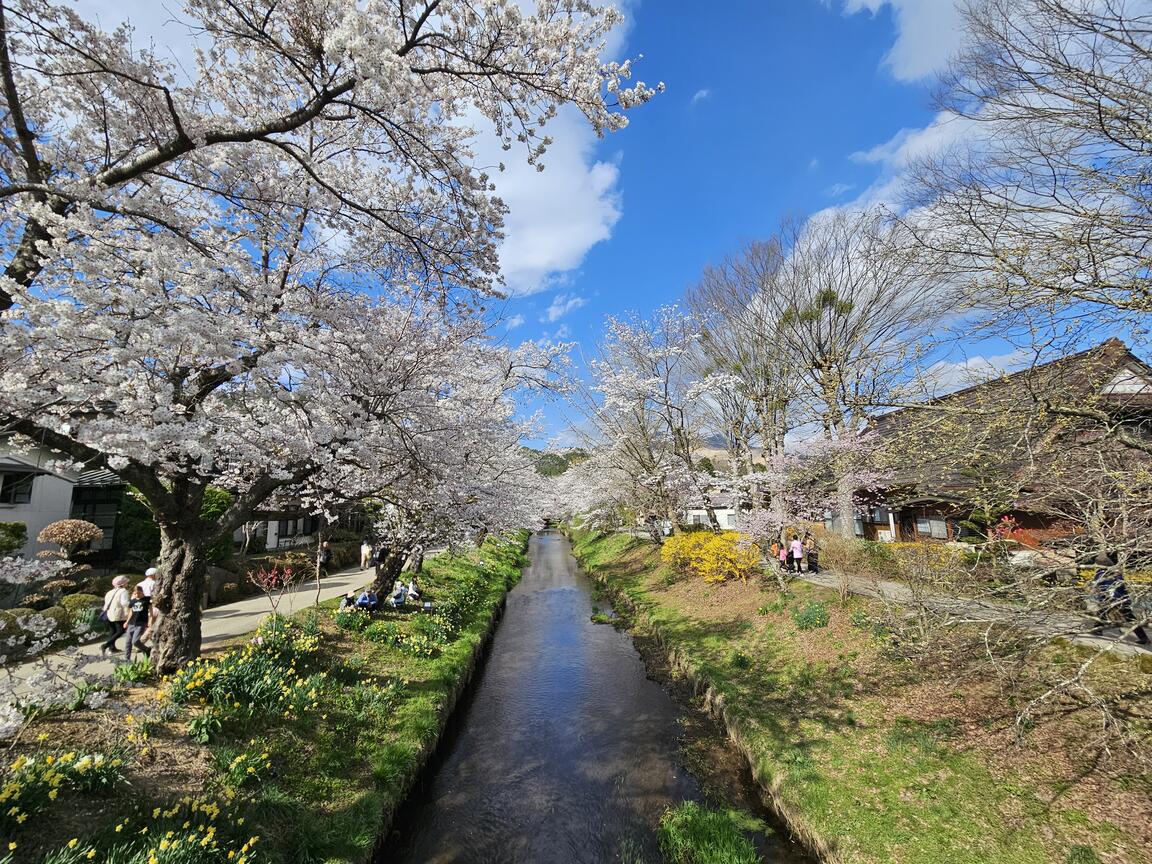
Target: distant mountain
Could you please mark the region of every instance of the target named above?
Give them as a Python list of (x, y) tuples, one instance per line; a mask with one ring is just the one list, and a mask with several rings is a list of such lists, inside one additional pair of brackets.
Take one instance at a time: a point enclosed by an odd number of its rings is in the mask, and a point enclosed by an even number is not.
[(525, 446), (524, 450), (535, 462), (537, 472), (543, 476), (552, 477), (562, 475), (573, 465), (581, 463), (589, 458), (589, 454), (583, 448), (573, 448), (556, 451), (542, 451)]

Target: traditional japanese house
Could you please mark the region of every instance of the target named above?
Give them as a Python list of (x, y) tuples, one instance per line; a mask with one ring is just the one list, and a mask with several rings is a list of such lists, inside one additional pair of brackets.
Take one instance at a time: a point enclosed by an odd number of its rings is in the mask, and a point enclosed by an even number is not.
[(873, 418), (870, 429), (879, 437), (881, 457), (891, 479), (857, 521), (856, 533), (870, 539), (908, 541), (955, 540), (992, 524), (1028, 545), (1080, 531), (1075, 502), (1097, 493), (1106, 479), (1149, 469), (1152, 449), (1152, 368), (1118, 339), (1111, 339), (1093, 348)]

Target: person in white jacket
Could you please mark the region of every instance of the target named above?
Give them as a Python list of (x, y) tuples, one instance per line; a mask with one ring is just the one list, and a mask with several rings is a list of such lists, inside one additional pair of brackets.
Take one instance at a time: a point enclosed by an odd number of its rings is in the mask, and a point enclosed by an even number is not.
[(117, 652), (117, 640), (124, 631), (124, 623), (130, 615), (128, 587), (129, 579), (125, 576), (117, 576), (113, 581), (111, 589), (105, 594), (101, 618), (108, 630), (110, 636), (101, 646), (101, 653)]

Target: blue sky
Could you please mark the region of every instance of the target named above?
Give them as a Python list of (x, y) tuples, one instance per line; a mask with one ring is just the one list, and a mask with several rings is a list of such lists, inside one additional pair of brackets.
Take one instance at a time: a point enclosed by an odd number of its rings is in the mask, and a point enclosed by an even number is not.
[[(705, 267), (747, 241), (768, 236), (784, 216), (807, 214), (872, 195), (892, 170), (882, 157), (915, 133), (932, 126), (931, 78), (899, 79), (888, 58), (901, 33), (890, 4), (848, 15), (838, 0), (739, 0), (725, 5), (724, 14), (702, 12), (692, 0), (648, 0), (633, 9), (626, 54), (644, 53), (637, 77), (665, 81), (668, 91), (630, 115), (630, 127), (596, 143), (588, 164), (608, 166), (616, 172), (616, 183), (609, 193), (618, 214), (607, 238), (591, 244), (576, 268), (556, 270), (529, 284), (513, 280), (513, 292), (539, 291), (509, 299), (502, 310), (515, 324), (513, 339), (557, 334), (582, 343), (595, 342), (605, 315), (633, 309), (642, 313), (679, 298)], [(575, 198), (596, 184), (590, 172), (587, 178), (573, 177), (570, 189)], [(514, 210), (508, 229), (512, 243), (517, 239), (517, 200), (510, 200)], [(564, 209), (566, 203), (552, 199), (533, 206)]]
[[(955, 0), (732, 0), (722, 6), (694, 0), (611, 0), (628, 14), (628, 25), (614, 33), (605, 59), (644, 56), (635, 66), (638, 79), (666, 83), (667, 91), (631, 114), (629, 128), (599, 141), (577, 112), (563, 109), (548, 131), (556, 141), (545, 158), (544, 174), (500, 149), (498, 139), (482, 130), (475, 144), (478, 165), (491, 169), (503, 161), (509, 169), (492, 177), (510, 209), (500, 259), (510, 298), (492, 310), (504, 319), (493, 328), (512, 342), (548, 338), (576, 343), (576, 356), (595, 347), (606, 315), (634, 311), (645, 315), (660, 305), (678, 302), (706, 265), (773, 231), (784, 216), (808, 216), (827, 207), (892, 201), (906, 162), (917, 154), (965, 136), (965, 126), (937, 115), (930, 104), (934, 77), (960, 42)], [(190, 66), (188, 30), (173, 19), (178, 4), (139, 0), (77, 0), (77, 9), (111, 27), (127, 16), (143, 38)], [(994, 342), (972, 346), (967, 368), (990, 369), (1013, 365), (1012, 346)], [(547, 410), (550, 431), (559, 432), (564, 424), (558, 408)]]
[[(931, 103), (933, 76), (957, 44), (957, 16), (951, 0), (735, 0), (719, 8), (688, 0), (646, 0), (629, 8), (631, 23), (622, 54), (644, 54), (636, 75), (650, 83), (663, 79), (668, 91), (632, 114), (629, 128), (598, 142), (587, 141), (582, 165), (561, 154), (538, 200), (513, 176), (505, 269), (514, 295), (502, 308), (511, 327), (508, 339), (558, 337), (590, 350), (598, 338), (606, 315), (634, 310), (644, 315), (662, 304), (677, 302), (706, 266), (750, 240), (768, 236), (785, 216), (806, 216), (830, 206), (887, 199), (908, 155), (963, 133), (936, 116)], [(574, 267), (527, 273), (519, 267), (521, 230), (545, 260), (553, 233), (570, 243), (585, 237), (586, 251)], [(555, 135), (581, 134), (575, 121)], [(550, 232), (540, 228), (559, 215)]]

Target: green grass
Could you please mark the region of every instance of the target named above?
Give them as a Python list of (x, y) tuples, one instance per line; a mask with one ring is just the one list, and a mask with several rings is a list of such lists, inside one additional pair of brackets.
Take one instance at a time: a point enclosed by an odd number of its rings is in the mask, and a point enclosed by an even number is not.
[(760, 859), (751, 841), (743, 834), (735, 820), (728, 813), (704, 808), (694, 802), (687, 802), (667, 811), (661, 819), (659, 835), (661, 850), (668, 864), (758, 864)]
[[(198, 750), (208, 771), (167, 778), (171, 789), (160, 794), (149, 784), (121, 783), (102, 811), (83, 804), (84, 822), (69, 818), (77, 843), (60, 848), (57, 836), (44, 833), (56, 812), (69, 813), (81, 799), (67, 787), (54, 807), (44, 807), (16, 832), (15, 864), (46, 858), (64, 864), (82, 859), (142, 864), (143, 825), (153, 830), (171, 819), (153, 812), (187, 795), (222, 803), (228, 810), (216, 822), (229, 847), (218, 854), (191, 842), (179, 847), (208, 857), (187, 858), (187, 864), (216, 864), (258, 834), (260, 864), (366, 862), (386, 823), (431, 753), (503, 596), (520, 577), (526, 534), (509, 543), (487, 542), (478, 553), (467, 556), (438, 556), (427, 560), (420, 584), (442, 616), (430, 630), (425, 612), (388, 610), (377, 616), (396, 630), (431, 647), (413, 652), (411, 641), (373, 640), (365, 629), (340, 627), (334, 615), (336, 600), (297, 616), (294, 623), (263, 631), (252, 669), (272, 656), (270, 671), (250, 681), (237, 674), (215, 690), (206, 684), (182, 699), (164, 701), (163, 723), (142, 692), (135, 731), (149, 730), (148, 749), (162, 750), (170, 745)], [(308, 691), (306, 700), (242, 699), (223, 691), (250, 689), (270, 680), (285, 694), (301, 684)], [(218, 683), (226, 679), (218, 659), (204, 665)], [(178, 830), (194, 831), (202, 818), (193, 818), (189, 829), (173, 809)], [(173, 678), (174, 685), (194, 680), (194, 669)], [(197, 744), (189, 734), (199, 731), (206, 740)], [(8, 863), (0, 849), (0, 864)]]
[(1017, 864), (1043, 864), (1054, 859), (1040, 839), (1042, 806), (1031, 789), (997, 780), (979, 758), (950, 747), (952, 728), (948, 722), (921, 724), (892, 713), (850, 661), (875, 643), (873, 634), (849, 627), (840, 628), (858, 642), (838, 645), (838, 657), (811, 663), (803, 657), (802, 643), (831, 638), (822, 621), (817, 629), (805, 629), (812, 614), (795, 621), (790, 611), (825, 607), (834, 615), (851, 615), (837, 608), (833, 593), (799, 581), (792, 586), (793, 603), (779, 603), (773, 592), (749, 585), (747, 590), (760, 594), (747, 617), (696, 617), (694, 605), (671, 593), (653, 547), (623, 534), (597, 538), (577, 531), (572, 545), (583, 565), (606, 584), (618, 605), (632, 608), (635, 625), (658, 632), (697, 678), (705, 680), (723, 699), (729, 719), (751, 757), (754, 775), (763, 786), (774, 786), (800, 829), (836, 847), (837, 861), (873, 864), (897, 860), (904, 864), (983, 864), (1007, 860)]
[[(383, 816), (400, 804), (410, 784), (432, 750), (447, 714), (446, 708), (469, 670), (476, 648), (488, 630), (496, 606), (518, 578), (523, 559), (519, 550), (496, 550), (489, 545), (481, 559), (443, 555), (429, 560), (421, 584), (428, 596), (442, 598), (461, 582), (482, 585), (479, 607), (449, 643), (440, 645), (433, 656), (415, 655), (400, 645), (373, 640), (362, 631), (343, 632), (339, 641), (324, 641), (331, 650), (324, 670), (337, 683), (324, 701), (321, 716), (303, 724), (283, 724), (271, 729), (266, 744), (278, 773), (263, 785), (252, 807), (252, 821), (262, 829), (277, 860), (297, 862), (364, 861), (376, 841)], [(417, 616), (396, 612), (390, 619), (401, 629), (412, 630)]]

